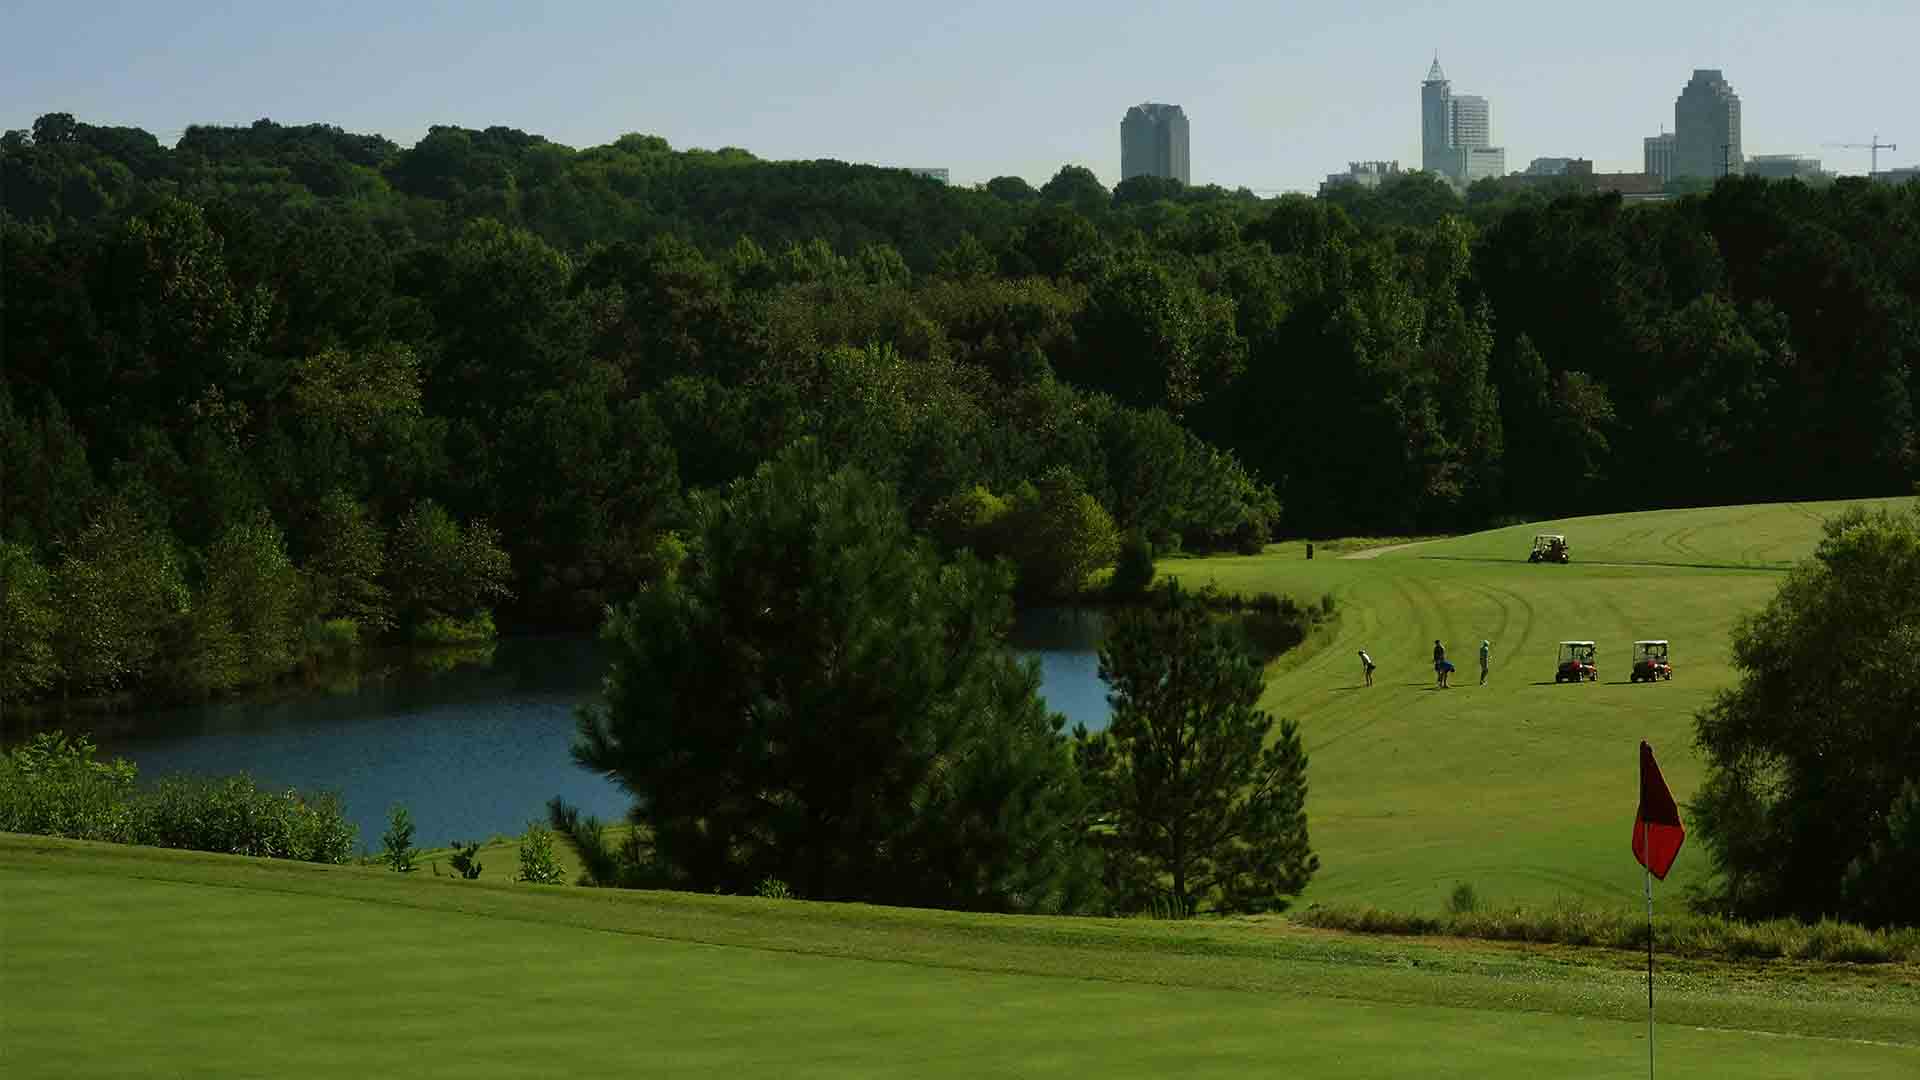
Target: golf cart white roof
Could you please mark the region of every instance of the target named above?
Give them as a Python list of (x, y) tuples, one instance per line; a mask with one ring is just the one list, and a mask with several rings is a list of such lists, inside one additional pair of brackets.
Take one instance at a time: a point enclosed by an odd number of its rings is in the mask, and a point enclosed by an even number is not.
[(1670, 643), (1665, 639), (1648, 639), (1634, 642), (1635, 646), (1654, 645), (1666, 645)]
[(1551, 539), (1559, 539), (1564, 540), (1564, 534), (1550, 533), (1535, 534), (1534, 540)]
[(1585, 640), (1569, 640), (1558, 643), (1563, 646), (1591, 646), (1595, 645), (1595, 641)]

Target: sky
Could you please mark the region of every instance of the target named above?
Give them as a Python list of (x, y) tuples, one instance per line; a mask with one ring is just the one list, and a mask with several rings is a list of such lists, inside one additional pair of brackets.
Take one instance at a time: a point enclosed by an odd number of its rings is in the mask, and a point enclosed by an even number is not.
[(1741, 99), (1746, 153), (1809, 153), (1838, 173), (1866, 173), (1869, 152), (1824, 146), (1879, 138), (1903, 149), (1879, 155), (1882, 169), (1920, 163), (1920, 0), (1744, 0), (1428, 3), (1360, 0), (1152, 3), (1106, 0), (680, 3), (621, 0), (237, 2), (0, 0), (0, 129), (28, 128), (44, 112), (69, 112), (85, 123), (143, 127), (171, 146), (188, 124), (327, 123), (411, 145), (433, 124), (515, 127), (581, 149), (633, 132), (661, 135), (677, 148), (738, 146), (766, 159), (818, 159), (949, 169), (957, 185), (1013, 174), (1040, 185), (1066, 163), (1086, 166), (1110, 186), (1119, 179), (1119, 124), (1128, 106), (1148, 100), (1182, 105), (1190, 121), (1192, 182), (1307, 192), (1355, 159), (1420, 164), (1419, 87), (1436, 52), (1455, 91), (1490, 99), (1494, 140), (1515, 172), (1537, 156), (1588, 157), (1599, 171), (1639, 171), (1642, 137), (1672, 128), (1674, 100), (1695, 68), (1720, 68)]

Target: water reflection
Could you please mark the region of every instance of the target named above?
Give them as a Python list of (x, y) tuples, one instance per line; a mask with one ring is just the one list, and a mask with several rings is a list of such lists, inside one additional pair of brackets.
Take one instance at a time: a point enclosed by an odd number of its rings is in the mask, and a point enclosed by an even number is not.
[[(263, 786), (339, 792), (366, 849), (378, 848), (390, 807), (404, 802), (417, 825), (416, 843), (430, 846), (520, 832), (555, 794), (606, 820), (621, 819), (630, 801), (612, 782), (577, 768), (569, 754), (578, 705), (597, 697), (608, 661), (604, 646), (594, 638), (512, 638), (443, 671), (415, 656), (405, 663), (377, 663), (330, 678), (322, 687), (191, 707), (89, 717), (78, 726), (91, 730), (105, 753), (133, 760), (146, 780), (173, 773), (213, 774), (248, 773)], [(1099, 611), (1061, 608), (1023, 611), (1009, 635), (1010, 647), (1039, 659), (1048, 706), (1074, 722), (1103, 728), (1109, 715), (1096, 659), (1105, 619)]]
[(575, 767), (569, 754), (576, 706), (597, 694), (607, 661), (599, 641), (580, 638), (532, 638), (501, 641), (487, 665), (471, 664), (440, 670), (415, 665), (387, 668), (341, 692), (214, 704), (138, 714), (130, 730), (98, 732), (103, 751), (131, 759), (146, 779), (172, 773), (220, 774), (245, 771), (270, 788), (330, 789), (340, 794), (366, 848), (378, 847), (390, 806), (404, 802), (417, 825), (416, 842), (425, 845), (519, 833), (556, 793), (604, 819), (623, 816), (629, 800), (611, 782)]
[(1102, 610), (1086, 608), (1039, 608), (1020, 612), (1007, 640), (1011, 648), (1038, 658), (1042, 676), (1041, 691), (1051, 709), (1066, 716), (1068, 731), (1078, 722), (1093, 731), (1105, 728), (1109, 715), (1105, 686), (1098, 677), (1098, 649), (1105, 633), (1106, 615)]

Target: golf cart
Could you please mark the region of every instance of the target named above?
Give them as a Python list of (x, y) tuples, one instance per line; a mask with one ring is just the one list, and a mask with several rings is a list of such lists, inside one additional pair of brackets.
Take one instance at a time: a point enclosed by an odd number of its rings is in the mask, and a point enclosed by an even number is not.
[(1671, 680), (1673, 673), (1668, 654), (1669, 644), (1666, 640), (1643, 640), (1634, 642), (1634, 654), (1630, 676), (1632, 682), (1651, 682), (1661, 679)]
[(1563, 641), (1559, 643), (1558, 660), (1555, 678), (1556, 683), (1564, 682), (1597, 681), (1598, 671), (1595, 661), (1596, 647), (1594, 641)]
[(1528, 561), (1532, 563), (1549, 562), (1565, 564), (1570, 562), (1569, 550), (1565, 536), (1560, 534), (1539, 534), (1534, 536)]

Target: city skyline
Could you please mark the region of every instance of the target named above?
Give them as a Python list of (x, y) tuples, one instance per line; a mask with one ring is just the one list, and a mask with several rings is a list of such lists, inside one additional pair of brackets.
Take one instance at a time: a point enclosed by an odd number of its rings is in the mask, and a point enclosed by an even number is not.
[[(1601, 21), (1498, 0), (1462, 12), (1361, 2), (1335, 13), (1308, 4), (1200, 3), (1170, 19), (1159, 5), (1073, 1), (1041, 7), (990, 2), (931, 14), (863, 0), (816, 11), (778, 4), (648, 10), (604, 0), (581, 0), (554, 18), (504, 0), (401, 6), (349, 0), (320, 9), (289, 4), (126, 6), (15, 0), (0, 5), (0, 30), (22, 47), (0, 73), (0, 128), (25, 129), (43, 112), (70, 112), (88, 123), (144, 127), (170, 146), (190, 123), (327, 123), (411, 145), (433, 124), (515, 127), (578, 148), (609, 143), (628, 131), (661, 135), (678, 148), (738, 146), (766, 159), (823, 159), (945, 167), (959, 186), (1010, 174), (1040, 185), (1064, 164), (1087, 166), (1109, 187), (1121, 178), (1113, 141), (1114, 112), (1139, 101), (1178, 102), (1205, 134), (1193, 148), (1191, 182), (1311, 192), (1328, 172), (1352, 160), (1421, 161), (1419, 131), (1408, 119), (1408, 84), (1437, 49), (1467, 86), (1494, 104), (1494, 142), (1507, 148), (1509, 168), (1545, 155), (1589, 158), (1600, 171), (1639, 171), (1644, 137), (1672, 119), (1675, 92), (1693, 69), (1721, 69), (1743, 99), (1745, 154), (1817, 154), (1833, 172), (1864, 174), (1869, 154), (1825, 145), (1882, 140), (1920, 147), (1907, 115), (1904, 43), (1920, 39), (1920, 4), (1868, 3), (1814, 12), (1783, 3), (1704, 0), (1677, 16), (1670, 6), (1622, 0)], [(1920, 153), (1882, 154), (1883, 170), (1913, 165)]]

